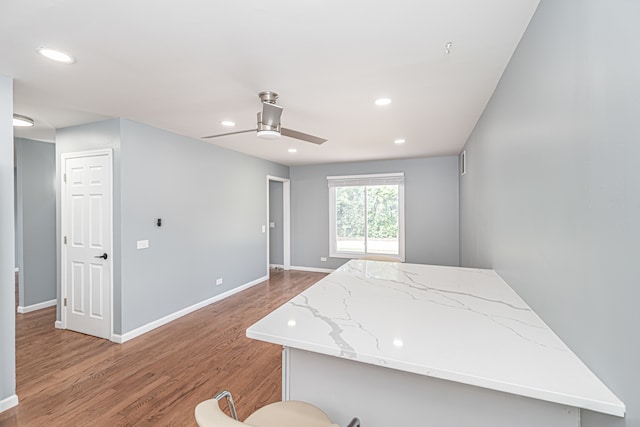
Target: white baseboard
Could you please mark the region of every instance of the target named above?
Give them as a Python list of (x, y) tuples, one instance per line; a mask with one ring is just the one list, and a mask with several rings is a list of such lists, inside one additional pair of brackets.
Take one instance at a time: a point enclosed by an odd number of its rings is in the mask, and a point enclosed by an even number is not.
[(199, 309), (211, 304), (222, 300), (265, 281), (268, 280), (268, 276), (264, 276), (255, 280), (233, 289), (210, 298), (161, 318), (121, 335), (117, 334), (112, 334), (111, 341), (118, 343), (123, 343), (130, 340), (179, 318), (191, 313)]
[(56, 329), (63, 329), (62, 321), (56, 320), (54, 325)]
[(4, 399), (0, 400), (0, 413), (13, 407), (18, 405), (18, 396), (15, 394), (11, 396)]
[(17, 312), (21, 314), (23, 314), (50, 307), (55, 306), (56, 306), (57, 302), (56, 298), (53, 300), (47, 301), (27, 306), (23, 307), (24, 306), (18, 306), (17, 308)]
[(334, 269), (319, 268), (311, 267), (295, 266), (291, 266), (291, 270), (304, 271), (312, 272), (331, 273), (335, 271)]

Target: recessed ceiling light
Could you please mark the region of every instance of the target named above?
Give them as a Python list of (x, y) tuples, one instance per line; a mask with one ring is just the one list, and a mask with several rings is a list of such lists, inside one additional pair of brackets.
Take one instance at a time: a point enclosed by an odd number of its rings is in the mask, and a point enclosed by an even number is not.
[(407, 141), (405, 139), (399, 138), (392, 141), (396, 144), (403, 144)]
[(297, 151), (297, 149), (293, 148), (289, 148), (288, 151), (290, 153), (296, 153)]
[(398, 348), (403, 347), (404, 344), (402, 340), (400, 339), (394, 339), (393, 341), (393, 345)]
[(63, 63), (67, 64), (71, 64), (76, 61), (74, 57), (64, 52), (58, 50), (42, 47), (37, 49), (38, 53), (43, 56), (54, 61)]
[(390, 98), (380, 98), (375, 100), (375, 105), (382, 106), (388, 105), (392, 102)]
[(223, 120), (221, 123), (222, 125), (227, 127), (231, 127), (235, 126), (235, 122), (227, 120)]
[(14, 113), (13, 118), (13, 126), (16, 127), (30, 127), (34, 126), (34, 120), (26, 116), (19, 115)]
[(375, 104), (378, 105), (387, 105), (391, 104), (391, 99), (389, 98), (379, 98), (375, 100)]

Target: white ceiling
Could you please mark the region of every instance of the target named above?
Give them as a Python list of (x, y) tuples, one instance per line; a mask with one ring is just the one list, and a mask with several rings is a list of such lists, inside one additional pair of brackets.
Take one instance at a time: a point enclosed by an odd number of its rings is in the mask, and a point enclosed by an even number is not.
[[(239, 0), (187, 0), (175, 1), (153, 0), (1, 0), (0, 5), (0, 73), (14, 78), (14, 112), (35, 118), (35, 128), (15, 130), (18, 137), (54, 141), (55, 129), (115, 117), (122, 117), (195, 138), (235, 130), (255, 128), (260, 102), (256, 94), (264, 89), (279, 92), (283, 126), (329, 139), (319, 146), (284, 137), (268, 142), (251, 133), (207, 140), (218, 145), (288, 165), (448, 155), (459, 153), (488, 101), (540, 0)], [(36, 48), (44, 46), (65, 50), (78, 58), (74, 65), (56, 64), (37, 55)], [(382, 96), (394, 101), (387, 107), (374, 106), (373, 101)], [(232, 130), (219, 123), (226, 118), (237, 122)], [(399, 137), (407, 139), (405, 145), (395, 145), (392, 141)], [(446, 42), (453, 42), (451, 54), (445, 52)], [(288, 153), (287, 148), (298, 148), (295, 154)]]

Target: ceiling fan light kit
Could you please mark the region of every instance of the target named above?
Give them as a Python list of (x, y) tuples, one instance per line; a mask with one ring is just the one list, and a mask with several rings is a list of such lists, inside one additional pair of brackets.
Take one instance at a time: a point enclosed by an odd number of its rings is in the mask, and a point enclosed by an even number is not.
[(256, 132), (258, 137), (265, 139), (278, 139), (282, 135), (293, 138), (320, 145), (328, 140), (286, 128), (282, 128), (280, 118), (284, 108), (276, 104), (278, 97), (277, 93), (270, 91), (262, 91), (258, 95), (262, 103), (262, 111), (257, 113), (257, 129), (252, 129), (221, 134), (206, 136), (201, 138), (213, 138), (251, 132)]
[(268, 139), (270, 140), (275, 139), (279, 139), (281, 135), (278, 131), (270, 130), (258, 130), (257, 132), (257, 136), (263, 139)]

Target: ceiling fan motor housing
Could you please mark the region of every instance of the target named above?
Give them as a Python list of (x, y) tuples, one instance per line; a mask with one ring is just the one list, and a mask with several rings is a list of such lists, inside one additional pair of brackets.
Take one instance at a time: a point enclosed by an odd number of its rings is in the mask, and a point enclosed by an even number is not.
[(278, 98), (278, 94), (276, 92), (270, 91), (263, 91), (259, 93), (259, 96), (262, 102), (266, 102), (271, 104), (275, 104)]
[(282, 112), (282, 107), (276, 104), (275, 102), (278, 96), (275, 92), (265, 91), (259, 94), (263, 107), (262, 111), (257, 113), (257, 136), (264, 139), (276, 139), (280, 137), (281, 131), (280, 119)]
[(260, 138), (267, 139), (276, 139), (280, 137), (280, 124), (275, 125), (275, 126), (262, 122), (262, 112), (257, 112), (257, 134)]
[(262, 120), (262, 112), (258, 112), (257, 115), (257, 130), (260, 131), (262, 130), (267, 131), (275, 131), (280, 132), (280, 123), (273, 124), (271, 123), (264, 123)]

